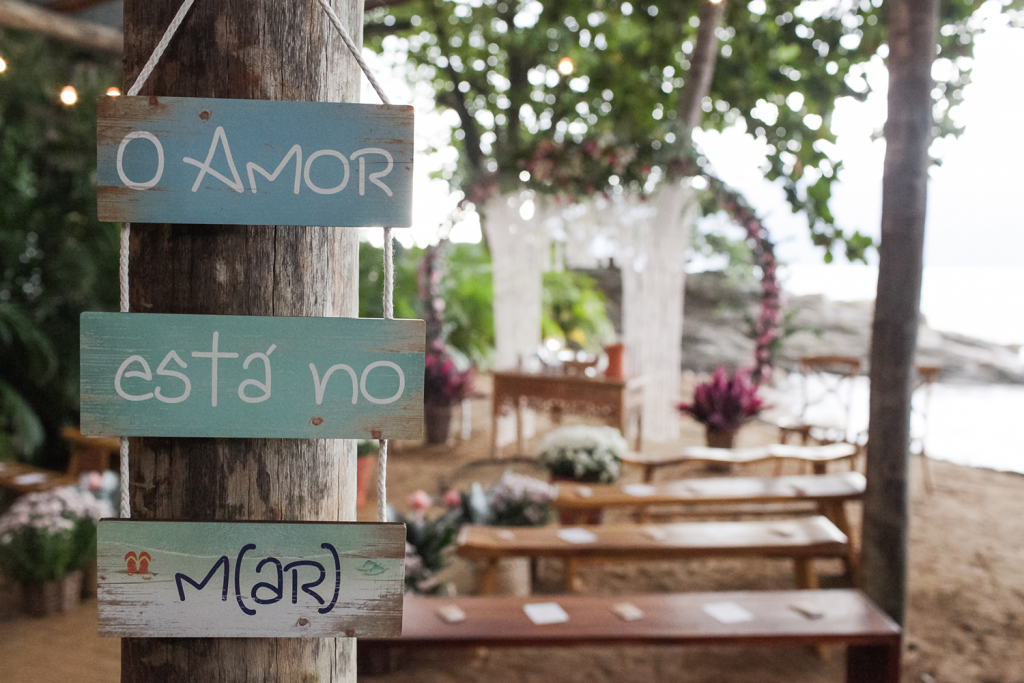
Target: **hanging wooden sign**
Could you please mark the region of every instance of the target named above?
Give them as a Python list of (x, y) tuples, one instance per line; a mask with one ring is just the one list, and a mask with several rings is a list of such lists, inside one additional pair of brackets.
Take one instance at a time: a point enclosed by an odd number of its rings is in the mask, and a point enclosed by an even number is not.
[(192, 437), (314, 438), (418, 438), (422, 437), (425, 328), (424, 321), (339, 318), (214, 316), (102, 313), (81, 314), (81, 431), (89, 435)]
[(413, 107), (334, 103), (156, 97), (101, 97), (98, 102), (98, 216), (103, 221), (160, 223), (409, 227), (411, 220), (413, 152)]
[(191, 522), (102, 520), (98, 529), (98, 619), (100, 636), (143, 637), (396, 637), (401, 636), (406, 528), (404, 524), (285, 522)]

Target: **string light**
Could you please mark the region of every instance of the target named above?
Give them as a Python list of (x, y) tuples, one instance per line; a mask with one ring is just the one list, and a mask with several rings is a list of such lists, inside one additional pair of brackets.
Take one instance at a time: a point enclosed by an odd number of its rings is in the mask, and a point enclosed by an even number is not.
[(567, 76), (574, 72), (574, 64), (572, 60), (568, 57), (564, 57), (559, 61), (557, 69), (562, 75)]
[(111, 87), (106, 91), (106, 95), (110, 97), (117, 97), (121, 95), (121, 91), (116, 87)]
[(2, 73), (7, 70), (7, 65), (6, 61), (2, 58), (0, 58), (0, 73)]
[(62, 103), (69, 106), (75, 104), (78, 99), (77, 91), (73, 86), (69, 85), (63, 88), (60, 93), (60, 99)]

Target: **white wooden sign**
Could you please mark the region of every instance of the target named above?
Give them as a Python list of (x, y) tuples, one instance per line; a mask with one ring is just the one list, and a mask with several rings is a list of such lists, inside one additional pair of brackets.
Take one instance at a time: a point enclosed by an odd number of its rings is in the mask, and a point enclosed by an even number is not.
[(287, 522), (190, 522), (102, 520), (98, 532), (99, 635), (129, 637), (395, 637), (401, 636), (406, 528), (404, 524)]

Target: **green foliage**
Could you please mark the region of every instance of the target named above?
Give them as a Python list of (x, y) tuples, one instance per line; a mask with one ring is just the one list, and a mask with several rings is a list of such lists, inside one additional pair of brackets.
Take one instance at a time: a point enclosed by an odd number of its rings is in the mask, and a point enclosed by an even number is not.
[[(443, 175), (469, 194), (480, 182), (506, 190), (525, 185), (542, 192), (566, 192), (567, 184), (547, 173), (533, 173), (524, 184), (519, 177), (542, 157), (559, 158), (558, 166), (580, 165), (579, 172), (568, 171), (577, 192), (613, 191), (616, 184), (633, 192), (645, 191), (650, 168), (684, 152), (688, 144), (680, 132), (675, 113), (696, 40), (699, 0), (545, 0), (539, 3), (523, 0), (420, 0), (374, 11), (367, 16), (367, 43), (377, 48), (387, 39), (408, 50), (407, 75), (411, 80), (431, 82), (439, 106), (455, 110), (461, 124), (453, 131), (453, 143), (460, 152), (458, 165), (445, 170)], [(887, 5), (878, 0), (835, 6), (819, 17), (810, 15), (803, 0), (728, 3), (720, 35), (719, 55), (709, 97), (704, 103), (704, 128), (720, 129), (741, 121), (769, 150), (766, 178), (781, 181), (793, 211), (806, 211), (814, 243), (824, 247), (830, 261), (834, 245), (842, 247), (850, 258), (862, 258), (871, 238), (836, 227), (828, 204), (840, 164), (827, 156), (834, 141), (829, 124), (837, 98), (866, 96), (870, 88), (862, 76), (864, 63), (885, 55)], [(936, 86), (936, 135), (958, 134), (949, 114), (968, 82), (975, 27), (967, 22), (976, 5), (958, 0), (942, 0), (940, 54), (944, 77)], [(620, 154), (594, 154), (583, 146), (589, 141), (605, 151), (613, 146), (629, 150), (630, 162), (623, 165)], [(572, 59), (574, 72), (564, 76), (556, 70), (561, 59)]]
[(615, 340), (615, 331), (605, 311), (606, 299), (591, 277), (585, 274), (571, 271), (550, 271), (543, 275), (542, 314), (542, 333), (545, 338), (557, 338), (570, 348), (599, 352), (602, 346)]
[[(109, 86), (120, 83), (120, 62), (112, 57), (99, 58), (70, 46), (13, 31), (0, 32), (0, 51), (8, 67), (0, 76), (0, 225), (0, 457), (34, 458), (42, 464), (60, 468), (67, 453), (58, 435), (61, 426), (78, 422), (79, 314), (85, 310), (114, 310), (118, 299), (117, 257), (118, 237), (116, 225), (99, 223), (96, 218), (96, 175), (95, 102)], [(61, 89), (71, 83), (80, 96), (76, 105), (64, 106), (59, 99)]]
[(445, 331), (447, 344), (461, 352), (478, 365), (485, 365), (495, 345), (493, 298), (493, 282), (490, 256), (483, 244), (455, 244), (447, 256), (447, 275), (442, 283), (445, 302)]
[[(383, 254), (381, 249), (373, 246), (367, 242), (360, 242), (359, 265), (359, 316), (369, 318), (383, 318)], [(416, 265), (420, 249), (406, 250), (396, 240), (395, 244), (394, 261), (395, 287), (394, 292), (394, 318), (417, 319), (422, 317), (418, 294)]]

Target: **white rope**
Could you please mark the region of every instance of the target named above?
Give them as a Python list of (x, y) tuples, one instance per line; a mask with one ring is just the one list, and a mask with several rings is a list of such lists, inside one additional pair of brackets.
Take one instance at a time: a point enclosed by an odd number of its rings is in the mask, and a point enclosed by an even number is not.
[[(132, 97), (138, 94), (159, 62), (169, 43), (182, 23), (195, 0), (184, 0), (127, 94)], [(121, 228), (119, 258), (120, 310), (123, 314), (129, 312), (129, 269), (130, 223), (124, 223)], [(129, 457), (128, 438), (121, 436), (120, 441), (120, 518), (131, 518), (129, 488)]]
[[(384, 272), (383, 312), (385, 319), (393, 319), (393, 300), (394, 278), (392, 228), (386, 227), (384, 231), (384, 243), (383, 248)], [(387, 522), (387, 497), (386, 488), (388, 443), (387, 439), (380, 439), (379, 444), (379, 449), (377, 479), (377, 516), (379, 522)]]
[(383, 104), (390, 105), (391, 103), (389, 99), (385, 94), (381, 86), (362, 57), (361, 52), (331, 6), (329, 0), (317, 0), (339, 33), (343, 41), (350, 51), (369, 82), (381, 100)]
[(166, 29), (164, 34), (147, 61), (136, 80), (127, 93), (130, 97), (137, 95), (146, 82), (160, 60), (170, 41), (180, 26), (195, 0), (185, 0)]
[[(119, 262), (120, 308), (121, 313), (127, 313), (129, 309), (129, 269), (130, 223), (123, 223), (121, 228), (120, 237)], [(120, 518), (130, 518), (129, 479), (128, 439), (122, 435), (120, 439)]]

